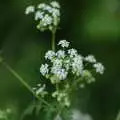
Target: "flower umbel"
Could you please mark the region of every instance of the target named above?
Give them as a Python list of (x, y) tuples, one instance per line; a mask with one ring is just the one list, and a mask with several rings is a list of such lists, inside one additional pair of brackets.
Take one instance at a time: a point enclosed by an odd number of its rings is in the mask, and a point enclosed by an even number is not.
[(34, 13), (34, 17), (36, 21), (38, 21), (37, 27), (40, 31), (44, 31), (48, 29), (52, 31), (55, 29), (57, 29), (57, 27), (60, 21), (60, 6), (58, 2), (54, 1), (53, 1), (49, 4), (41, 3), (36, 7), (32, 5), (27, 7), (25, 13), (27, 15), (31, 13)]
[[(83, 88), (87, 85), (85, 84), (90, 84), (96, 81), (95, 80), (95, 79), (92, 71), (94, 70), (97, 72), (95, 73), (103, 74), (104, 72), (104, 67), (101, 63), (97, 63), (97, 61), (93, 55), (89, 55), (85, 57), (84, 57), (80, 54), (79, 54), (77, 50), (73, 48), (68, 50), (67, 49), (68, 45), (69, 47), (69, 42), (65, 40), (61, 40), (58, 44), (59, 45), (63, 48), (65, 49), (63, 50), (61, 49), (55, 52), (50, 50), (45, 54), (45, 59), (48, 60), (49, 60), (49, 62), (43, 65), (42, 63), (40, 70), (40, 71), (43, 76), (50, 81), (53, 86), (56, 84), (59, 86), (63, 83), (66, 86), (64, 87), (60, 87), (59, 90), (60, 90), (59, 92), (57, 87), (56, 89), (57, 90), (53, 92), (52, 97), (56, 98), (58, 102), (59, 102), (65, 106), (70, 106), (69, 95), (69, 93), (67, 92), (70, 88), (71, 85), (71, 89), (73, 89), (75, 87), (75, 89), (79, 88)], [(72, 84), (77, 86), (73, 87)], [(87, 66), (89, 66), (90, 63), (91, 68)], [(69, 86), (69, 87), (65, 87), (68, 86)], [(92, 63), (92, 67), (91, 65)], [(60, 89), (61, 88), (63, 89)]]

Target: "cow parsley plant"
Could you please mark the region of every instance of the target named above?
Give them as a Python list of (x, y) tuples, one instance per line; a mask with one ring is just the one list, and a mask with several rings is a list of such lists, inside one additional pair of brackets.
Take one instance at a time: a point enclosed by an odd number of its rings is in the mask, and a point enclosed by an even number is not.
[(40, 66), (40, 76), (45, 80), (41, 80), (33, 89), (36, 95), (41, 98), (46, 102), (51, 104), (55, 103), (52, 105), (56, 110), (54, 111), (58, 111), (57, 116), (57, 117), (61, 115), (64, 108), (68, 108), (71, 106), (72, 102), (72, 96), (71, 98), (72, 93), (76, 92), (76, 90), (83, 88), (87, 85), (92, 83), (95, 82), (95, 75), (98, 74), (102, 75), (104, 72), (104, 67), (102, 63), (98, 62), (97, 62), (96, 58), (92, 55), (84, 56), (77, 51), (77, 49), (73, 48), (70, 47), (70, 43), (66, 40), (60, 40), (57, 45), (59, 49), (56, 50), (55, 38), (55, 34), (57, 29), (60, 22), (60, 6), (58, 2), (54, 1), (50, 2), (52, 3), (40, 3), (39, 5), (35, 6), (31, 5), (27, 7), (25, 13), (26, 15), (33, 14), (34, 16), (34, 20), (37, 21), (37, 28), (41, 31), (50, 30), (52, 34), (52, 45), (51, 49), (46, 52), (44, 58), (45, 58), (45, 62)]

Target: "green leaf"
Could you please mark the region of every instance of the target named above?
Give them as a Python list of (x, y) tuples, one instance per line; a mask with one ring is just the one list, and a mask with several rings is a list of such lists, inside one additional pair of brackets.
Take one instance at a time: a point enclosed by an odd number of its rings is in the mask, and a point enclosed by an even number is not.
[(33, 113), (34, 111), (36, 116), (38, 116), (40, 113), (40, 111), (42, 108), (43, 107), (41, 102), (32, 102), (24, 111), (21, 117), (21, 120), (23, 120), (25, 116), (30, 115), (34, 114)]
[(21, 120), (23, 120), (25, 116), (30, 115), (32, 114), (35, 108), (35, 105), (33, 103), (29, 105), (24, 111), (21, 117)]

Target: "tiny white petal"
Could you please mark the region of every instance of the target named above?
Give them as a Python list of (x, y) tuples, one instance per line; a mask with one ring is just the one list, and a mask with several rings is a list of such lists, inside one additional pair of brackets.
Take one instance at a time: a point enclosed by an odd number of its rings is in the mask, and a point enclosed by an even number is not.
[(58, 9), (52, 8), (52, 15), (55, 17), (60, 16), (60, 11)]
[(54, 51), (50, 50), (45, 54), (45, 59), (46, 59), (52, 60), (53, 56), (54, 58), (55, 56), (56, 55)]
[(50, 25), (52, 22), (52, 17), (47, 14), (43, 17), (42, 21), (43, 25), (43, 26)]
[(58, 45), (62, 45), (60, 46), (64, 48), (65, 46), (66, 48), (69, 47), (69, 42), (65, 40), (60, 40), (62, 41), (59, 41)]
[(35, 7), (32, 5), (30, 6), (28, 6), (25, 11), (26, 16), (27, 15), (34, 12), (35, 11)]
[(73, 57), (77, 56), (77, 50), (72, 48), (73, 49), (69, 49), (68, 52), (69, 55), (71, 56), (69, 57)]
[(103, 74), (104, 72), (104, 65), (103, 67), (102, 63), (97, 63), (92, 66), (96, 69), (97, 74), (98, 73)]
[(46, 4), (42, 3), (38, 5), (38, 8), (42, 9), (42, 8), (46, 7)]
[(92, 55), (87, 55), (89, 56), (85, 57), (85, 61), (92, 63), (95, 63), (96, 61), (95, 57)]
[(58, 2), (57, 1), (53, 1), (50, 3), (53, 7), (60, 8), (60, 6)]
[(46, 5), (43, 10), (45, 10), (49, 12), (50, 13), (52, 13), (52, 7), (51, 7), (48, 5)]
[(58, 58), (64, 58), (65, 56), (65, 51), (61, 50), (59, 50), (59, 52), (58, 50), (56, 54)]
[(48, 29), (51, 31), (52, 31), (54, 27), (58, 26), (58, 25), (60, 21), (60, 15), (59, 4), (55, 1), (54, 1), (50, 3), (50, 5), (43, 3), (39, 4), (37, 8), (38, 8), (38, 10), (35, 15), (35, 20), (40, 20), (38, 26), (37, 24), (37, 28), (41, 31), (44, 31)]
[(43, 16), (44, 12), (37, 11), (35, 14), (35, 20), (38, 20), (43, 18)]
[(60, 80), (65, 80), (67, 78), (68, 72), (64, 70), (66, 69), (63, 69), (58, 66), (53, 66), (51, 70), (51, 74), (52, 73), (57, 76)]
[(43, 65), (43, 63), (40, 68), (40, 72), (44, 77), (47, 73), (48, 75), (49, 69), (48, 68), (48, 64)]

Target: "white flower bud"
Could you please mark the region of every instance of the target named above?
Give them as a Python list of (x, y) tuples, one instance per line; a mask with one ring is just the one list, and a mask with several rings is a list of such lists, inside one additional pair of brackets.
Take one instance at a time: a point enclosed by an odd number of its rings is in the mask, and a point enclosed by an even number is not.
[(43, 65), (43, 63), (40, 68), (40, 71), (43, 76), (46, 76), (44, 75), (48, 74), (49, 70), (48, 69), (48, 64)]
[(95, 63), (96, 61), (95, 57), (92, 55), (87, 55), (89, 56), (85, 57), (85, 61), (92, 63)]
[(35, 7), (32, 5), (30, 6), (28, 6), (25, 11), (26, 16), (27, 15), (34, 12), (35, 11)]
[(98, 73), (103, 74), (104, 72), (104, 67), (101, 63), (97, 63), (92, 66), (96, 69), (97, 74)]
[(52, 1), (50, 4), (54, 7), (56, 8), (60, 8), (60, 6), (58, 2), (56, 1)]
[(65, 40), (60, 40), (62, 41), (59, 41), (58, 45), (62, 45), (60, 46), (64, 48), (67, 47), (65, 48), (69, 47), (69, 42)]

